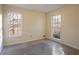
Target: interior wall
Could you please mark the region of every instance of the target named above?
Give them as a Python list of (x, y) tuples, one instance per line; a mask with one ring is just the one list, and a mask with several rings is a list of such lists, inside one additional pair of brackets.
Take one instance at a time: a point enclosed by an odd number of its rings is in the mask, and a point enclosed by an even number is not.
[[(79, 38), (78, 40), (79, 36), (79, 30), (78, 32), (79, 28), (78, 25), (79, 25), (78, 21), (79, 22), (78, 18), (79, 20), (79, 15), (78, 17), (79, 13), (79, 5), (66, 5), (68, 6), (64, 6), (63, 8), (58, 9), (54, 11), (52, 11), (48, 13), (44, 14), (46, 13), (43, 13), (35, 11), (30, 10), (23, 8), (19, 8), (11, 6), (3, 6), (4, 15), (3, 19), (4, 18), (3, 20), (4, 24), (3, 23), (4, 27), (4, 32), (3, 30), (4, 34), (4, 45), (6, 46), (15, 44), (22, 43), (35, 40), (42, 39), (44, 34), (46, 34), (46, 37), (50, 39), (51, 39), (51, 16), (55, 15), (59, 15), (60, 14), (62, 18), (62, 22), (61, 27), (62, 25), (61, 34), (61, 42), (72, 47), (79, 49)], [(6, 13), (8, 9), (9, 10), (10, 8), (14, 8), (18, 11), (23, 14), (23, 35), (21, 37), (9, 38), (8, 35), (8, 23), (7, 25), (8, 21)]]
[[(4, 46), (12, 45), (15, 44), (22, 43), (35, 40), (43, 39), (44, 38), (43, 35), (45, 35), (45, 13), (37, 12), (38, 11), (33, 11), (28, 9), (15, 7), (11, 6), (4, 5), (3, 7), (4, 15)], [(17, 37), (13, 38), (8, 37), (8, 21), (6, 12), (11, 8), (16, 9), (16, 11), (20, 12), (23, 16), (23, 33), (21, 37)]]
[(61, 24), (61, 28), (62, 26), (61, 33), (61, 41), (62, 43), (75, 48), (78, 49), (79, 49), (79, 25), (78, 27), (79, 23), (79, 5), (65, 5), (65, 6), (61, 8), (54, 11), (49, 12), (48, 14), (47, 12), (47, 38), (51, 39), (51, 16), (56, 15), (61, 15), (61, 21), (62, 19)]

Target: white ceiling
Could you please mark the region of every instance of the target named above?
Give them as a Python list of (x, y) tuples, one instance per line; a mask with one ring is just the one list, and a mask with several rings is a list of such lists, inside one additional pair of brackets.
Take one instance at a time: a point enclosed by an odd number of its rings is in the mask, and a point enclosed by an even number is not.
[(63, 4), (13, 4), (10, 6), (13, 6), (25, 8), (37, 11), (42, 12), (47, 12), (55, 10), (64, 6)]

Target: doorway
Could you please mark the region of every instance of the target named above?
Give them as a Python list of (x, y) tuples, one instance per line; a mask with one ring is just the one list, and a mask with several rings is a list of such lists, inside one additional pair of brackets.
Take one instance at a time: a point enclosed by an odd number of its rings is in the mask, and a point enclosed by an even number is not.
[(61, 32), (61, 15), (54, 15), (56, 16), (52, 16), (51, 19), (51, 39), (56, 41), (60, 41), (61, 39), (61, 34), (60, 36)]

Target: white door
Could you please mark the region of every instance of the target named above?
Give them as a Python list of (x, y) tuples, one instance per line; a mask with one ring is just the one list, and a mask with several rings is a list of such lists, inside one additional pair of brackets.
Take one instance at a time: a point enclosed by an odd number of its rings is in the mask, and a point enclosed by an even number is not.
[(2, 49), (2, 38), (3, 40), (2, 35), (2, 14), (0, 14), (0, 53)]

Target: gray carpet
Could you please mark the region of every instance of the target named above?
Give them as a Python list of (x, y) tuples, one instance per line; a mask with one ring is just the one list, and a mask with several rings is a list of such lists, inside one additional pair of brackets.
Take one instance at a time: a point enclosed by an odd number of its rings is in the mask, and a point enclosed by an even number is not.
[(31, 42), (20, 44), (19, 44), (11, 46), (5, 47), (1, 53), (1, 55), (59, 55), (72, 54), (79, 54), (79, 51), (76, 50), (68, 47), (60, 44), (56, 42), (54, 42), (50, 40), (39, 40)]

